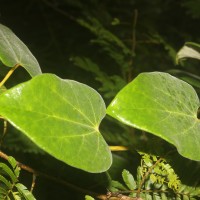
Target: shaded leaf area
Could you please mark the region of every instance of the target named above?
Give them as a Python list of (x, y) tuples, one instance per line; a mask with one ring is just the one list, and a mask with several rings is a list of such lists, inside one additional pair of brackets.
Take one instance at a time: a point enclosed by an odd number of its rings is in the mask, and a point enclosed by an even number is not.
[(197, 111), (199, 107), (199, 100), (197, 95), (193, 88), (185, 82), (182, 81), (165, 73), (153, 72), (155, 73), (145, 73), (141, 74), (132, 82), (119, 92), (108, 108), (107, 113), (123, 123), (154, 134), (164, 139), (170, 143), (175, 145), (181, 155), (194, 160), (200, 160), (200, 154), (199, 150), (200, 140), (199, 134), (200, 127), (200, 123), (197, 117)]
[[(111, 154), (106, 143), (98, 130), (99, 124), (105, 115), (105, 105), (100, 95), (93, 89), (83, 84), (69, 80), (63, 80), (54, 75), (46, 74), (33, 78), (35, 79), (19, 85), (7, 91), (0, 96), (0, 102), (1, 106), (0, 113), (4, 117), (31, 139), (35, 143), (44, 150), (52, 155), (68, 164), (81, 169), (92, 172), (101, 172), (107, 170), (111, 164)], [(30, 124), (26, 122), (30, 120)]]
[(25, 68), (31, 76), (35, 76), (42, 73), (39, 65), (36, 59), (35, 58), (23, 42), (7, 27), (1, 24), (0, 25), (0, 59), (3, 63), (5, 65), (9, 67), (14, 67), (15, 65), (19, 65)]

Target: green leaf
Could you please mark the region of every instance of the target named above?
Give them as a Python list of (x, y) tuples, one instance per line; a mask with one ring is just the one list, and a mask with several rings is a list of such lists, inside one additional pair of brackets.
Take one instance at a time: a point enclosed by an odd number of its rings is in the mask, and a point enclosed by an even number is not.
[(0, 199), (3, 195), (4, 198), (7, 194), (7, 189), (6, 191), (3, 187), (2, 189), (2, 185), (0, 188)]
[(15, 186), (18, 190), (21, 195), (27, 200), (36, 200), (32, 194), (23, 184), (19, 183), (18, 182)]
[(197, 111), (200, 105), (198, 97), (194, 89), (188, 84), (166, 73), (152, 72), (154, 73), (145, 73), (141, 74), (118, 93), (107, 109), (107, 113), (122, 122), (126, 124), (151, 133), (162, 138), (177, 147), (179, 153), (185, 157), (198, 161), (200, 160), (200, 121), (197, 117)]
[(9, 156), (8, 159), (8, 161), (12, 167), (14, 171), (16, 177), (18, 178), (20, 173), (21, 168), (18, 166), (17, 167), (17, 162), (13, 157)]
[(8, 157), (8, 162), (9, 162), (13, 169), (17, 166), (17, 161), (11, 156)]
[(174, 76), (175, 76), (184, 81), (197, 88), (200, 88), (200, 76), (198, 76), (194, 74), (180, 70), (168, 70), (168, 74), (169, 73)]
[(12, 186), (12, 185), (6, 178), (1, 175), (0, 176), (0, 181), (1, 183), (0, 184), (2, 188), (2, 183), (3, 183), (9, 188), (13, 187)]
[(5, 86), (1, 86), (0, 89), (0, 94), (6, 91), (6, 87)]
[(162, 192), (160, 193), (162, 200), (168, 200), (168, 198), (165, 192)]
[(5, 175), (8, 175), (12, 181), (14, 183), (18, 181), (17, 178), (13, 172), (6, 164), (2, 163), (0, 163), (0, 170), (1, 170), (7, 174)]
[(187, 42), (179, 51), (177, 54), (176, 59), (176, 63), (180, 63), (178, 62), (182, 59), (188, 58), (199, 59), (200, 61), (200, 45), (195, 43), (189, 42)]
[(113, 192), (120, 190), (123, 190), (121, 191), (125, 190), (125, 191), (129, 189), (124, 186), (124, 185), (117, 181), (112, 180), (110, 185), (109, 190)]
[(86, 195), (85, 198), (85, 200), (96, 200), (94, 198), (88, 195)]
[[(12, 197), (13, 195), (14, 200), (22, 200), (22, 198), (18, 195), (21, 195), (17, 192), (12, 192)], [(23, 200), (24, 200), (24, 199), (23, 198)]]
[(6, 189), (2, 188), (2, 186), (1, 184), (0, 191), (0, 199), (5, 199), (6, 200), (10, 198), (6, 195), (8, 195), (8, 191)]
[(112, 160), (110, 150), (99, 131), (99, 125), (105, 114), (106, 108), (103, 100), (97, 92), (88, 86), (71, 80), (63, 80), (56, 76), (51, 74), (44, 74), (39, 76), (38, 76), (27, 82), (19, 85), (7, 91), (0, 95), (0, 114), (4, 117), (25, 134), (41, 148), (56, 158), (72, 166), (91, 172), (101, 172), (105, 171), (110, 167)]
[(0, 23), (0, 61), (5, 65), (9, 67), (14, 67), (16, 64), (20, 65), (25, 68), (32, 77), (41, 74), (41, 70), (39, 65), (37, 61), (25, 44), (8, 28)]
[(122, 176), (125, 183), (128, 187), (131, 191), (132, 190), (136, 189), (136, 183), (133, 176), (131, 175), (129, 171), (124, 169), (122, 173)]

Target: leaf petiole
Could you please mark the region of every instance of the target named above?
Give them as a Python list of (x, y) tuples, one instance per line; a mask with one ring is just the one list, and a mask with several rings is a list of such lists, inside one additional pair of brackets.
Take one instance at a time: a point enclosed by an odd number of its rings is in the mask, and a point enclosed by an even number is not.
[(125, 151), (129, 150), (128, 147), (124, 146), (109, 146), (110, 150), (113, 151)]
[(12, 70), (9, 70), (9, 71), (4, 78), (0, 83), (0, 89), (9, 78), (13, 73), (20, 65), (21, 64), (16, 64), (15, 66), (10, 69)]

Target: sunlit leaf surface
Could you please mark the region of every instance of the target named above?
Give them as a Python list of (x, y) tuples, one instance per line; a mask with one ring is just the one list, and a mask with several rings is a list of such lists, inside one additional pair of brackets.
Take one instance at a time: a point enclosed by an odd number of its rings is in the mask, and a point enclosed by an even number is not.
[(110, 151), (107, 145), (99, 131), (99, 125), (102, 119), (104, 118), (106, 110), (104, 102), (100, 95), (94, 90), (88, 86), (71, 80), (63, 80), (54, 75), (48, 74), (45, 74), (38, 76), (27, 82), (19, 85), (7, 91), (0, 95), (0, 114), (4, 117), (25, 134), (40, 147), (56, 158), (72, 166), (91, 172), (100, 172), (105, 171), (110, 167), (112, 160)]
[(179, 153), (188, 158), (199, 161), (200, 159), (200, 121), (197, 117), (197, 112), (200, 105), (198, 97), (194, 89), (188, 84), (166, 73), (152, 72), (154, 73), (143, 73), (141, 74), (118, 93), (107, 109), (107, 113), (122, 122), (133, 127), (149, 132), (164, 139), (177, 147)]

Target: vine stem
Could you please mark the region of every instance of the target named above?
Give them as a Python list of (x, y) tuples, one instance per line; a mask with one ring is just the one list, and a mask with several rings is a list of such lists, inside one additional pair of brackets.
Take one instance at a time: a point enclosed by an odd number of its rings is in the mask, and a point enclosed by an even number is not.
[(129, 150), (128, 147), (124, 146), (109, 146), (110, 150), (113, 151), (125, 151)]
[(132, 34), (132, 53), (135, 53), (136, 43), (136, 26), (138, 18), (138, 10), (136, 9), (135, 8), (134, 13), (133, 25)]
[(6, 134), (7, 130), (7, 124), (8, 124), (7, 120), (6, 120), (0, 116), (0, 119), (3, 119), (3, 133), (0, 139), (0, 148), (2, 146), (3, 140)]
[[(99, 196), (99, 194), (95, 193), (85, 189), (81, 188), (70, 183), (56, 177), (52, 176), (49, 175), (42, 172), (36, 170), (18, 161), (17, 160), (17, 165), (22, 169), (32, 174), (33, 174), (33, 181), (35, 181), (36, 176), (40, 176), (45, 178), (47, 179), (63, 185), (76, 191), (93, 196)], [(9, 156), (3, 152), (1, 150), (0, 152), (0, 157), (4, 159), (4, 160), (8, 160)], [(36, 183), (32, 183), (32, 188), (33, 186)], [(30, 189), (33, 190), (33, 188)]]
[(16, 64), (15, 66), (10, 69), (12, 70), (9, 70), (9, 71), (4, 78), (0, 83), (0, 89), (9, 78), (18, 67), (22, 65), (18, 64)]

